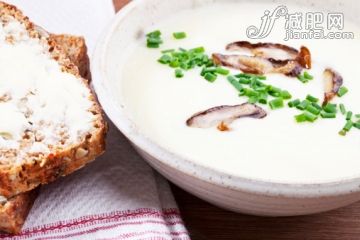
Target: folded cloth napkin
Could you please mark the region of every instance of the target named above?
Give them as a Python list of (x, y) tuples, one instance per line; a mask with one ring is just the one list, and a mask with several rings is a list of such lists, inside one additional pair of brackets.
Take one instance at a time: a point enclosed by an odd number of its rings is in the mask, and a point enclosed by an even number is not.
[[(165, 240), (170, 239), (189, 239), (188, 235), (183, 223), (167, 182), (150, 168), (136, 153), (128, 142), (114, 126), (111, 124), (107, 140), (107, 150), (105, 154), (81, 170), (52, 184), (42, 187), (39, 198), (37, 199), (21, 234), (14, 237), (3, 235), (0, 238), (10, 239), (131, 239)], [(7, 2), (17, 6), (36, 23), (53, 33), (68, 33), (82, 35), (86, 38), (90, 52), (92, 51), (97, 39), (105, 27), (115, 14), (113, 5), (111, 0), (19, 0), (7, 0)]]

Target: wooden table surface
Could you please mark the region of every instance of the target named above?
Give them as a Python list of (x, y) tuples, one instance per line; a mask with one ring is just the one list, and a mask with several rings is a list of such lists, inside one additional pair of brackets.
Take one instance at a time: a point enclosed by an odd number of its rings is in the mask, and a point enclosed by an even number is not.
[[(220, 209), (207, 203), (172, 185), (172, 188), (187, 227), (193, 240), (360, 240), (360, 202), (344, 208), (326, 213), (308, 216), (298, 217), (274, 218), (267, 218), (250, 216), (234, 213)], [(115, 7), (118, 11), (129, 0), (114, 0)]]

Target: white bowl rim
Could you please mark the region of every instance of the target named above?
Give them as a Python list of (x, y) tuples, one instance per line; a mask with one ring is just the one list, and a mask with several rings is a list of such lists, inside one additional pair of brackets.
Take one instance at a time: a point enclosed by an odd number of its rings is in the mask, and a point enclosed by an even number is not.
[(109, 98), (111, 95), (101, 83), (105, 77), (105, 73), (101, 70), (105, 63), (105, 57), (108, 44), (119, 23), (124, 19), (131, 10), (149, 0), (136, 0), (129, 3), (118, 12), (109, 26), (104, 32), (97, 44), (93, 55), (91, 67), (92, 77), (92, 83), (100, 103), (106, 114), (115, 125), (133, 144), (152, 156), (163, 164), (167, 165), (180, 171), (184, 174), (221, 187), (231, 189), (237, 191), (244, 191), (267, 196), (282, 196), (292, 198), (314, 198), (344, 195), (360, 191), (360, 174), (349, 178), (335, 180), (323, 182), (309, 183), (288, 183), (254, 179), (227, 174), (215, 169), (195, 163), (190, 160), (170, 152), (144, 136), (140, 132), (133, 128), (133, 125), (121, 107), (117, 108), (114, 100)]

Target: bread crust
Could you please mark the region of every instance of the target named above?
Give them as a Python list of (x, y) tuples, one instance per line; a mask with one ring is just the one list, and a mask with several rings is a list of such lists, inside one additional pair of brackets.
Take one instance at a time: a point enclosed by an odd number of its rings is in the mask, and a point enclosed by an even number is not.
[(60, 65), (63, 71), (73, 74), (87, 86), (92, 93), (89, 99), (93, 104), (90, 112), (94, 115), (96, 120), (93, 122), (94, 130), (90, 133), (80, 142), (55, 152), (36, 160), (30, 161), (26, 161), (20, 165), (0, 165), (0, 195), (10, 198), (18, 194), (29, 191), (42, 184), (46, 184), (53, 181), (62, 176), (67, 175), (77, 170), (94, 159), (105, 151), (105, 140), (107, 129), (107, 125), (103, 116), (102, 110), (92, 89), (89, 88), (88, 80), (81, 77), (79, 69), (70, 59), (67, 55), (63, 45), (62, 47), (55, 38), (46, 32), (36, 26), (14, 6), (0, 2), (0, 16), (12, 16), (18, 21), (24, 24), (29, 34), (32, 38), (37, 38), (42, 40), (46, 40), (49, 47), (49, 51), (51, 55)]
[(13, 198), (8, 200), (4, 205), (0, 205), (0, 231), (6, 232), (14, 234), (19, 233), (34, 202), (38, 194), (38, 190), (34, 190), (27, 193), (21, 194)]
[(79, 71), (79, 73), (84, 79), (91, 80), (90, 65), (89, 57), (88, 56), (87, 51), (87, 47), (84, 38), (80, 36), (76, 36), (65, 34), (50, 34), (50, 37), (57, 45), (58, 46), (63, 49), (71, 61), (73, 63), (78, 67)]

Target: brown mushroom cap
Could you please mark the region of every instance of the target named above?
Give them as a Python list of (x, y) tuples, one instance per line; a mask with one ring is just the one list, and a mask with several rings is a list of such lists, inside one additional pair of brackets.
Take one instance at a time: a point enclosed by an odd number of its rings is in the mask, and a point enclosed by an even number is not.
[(311, 69), (311, 54), (308, 48), (302, 46), (299, 52), (297, 49), (282, 44), (270, 43), (257, 43), (253, 44), (246, 41), (239, 41), (231, 43), (226, 46), (226, 49), (230, 51), (237, 51), (242, 54), (225, 55), (217, 53), (213, 54), (213, 60), (216, 64), (233, 68), (238, 69), (246, 73), (259, 74), (274, 73), (278, 73), (293, 77), (298, 76), (304, 68)]
[(250, 117), (254, 118), (259, 119), (266, 117), (267, 113), (260, 107), (254, 104), (246, 103), (238, 105), (224, 105), (211, 108), (201, 112), (195, 114), (189, 118), (186, 122), (187, 126), (191, 127), (200, 128), (208, 128), (216, 126), (222, 125), (221, 129), (226, 129), (222, 126), (226, 126), (231, 123), (235, 120), (239, 118), (246, 117)]
[(324, 97), (323, 105), (325, 105), (328, 103), (337, 95), (340, 88), (343, 84), (343, 79), (341, 75), (333, 69), (328, 68), (326, 69), (325, 69), (323, 74), (325, 86), (325, 90)]

